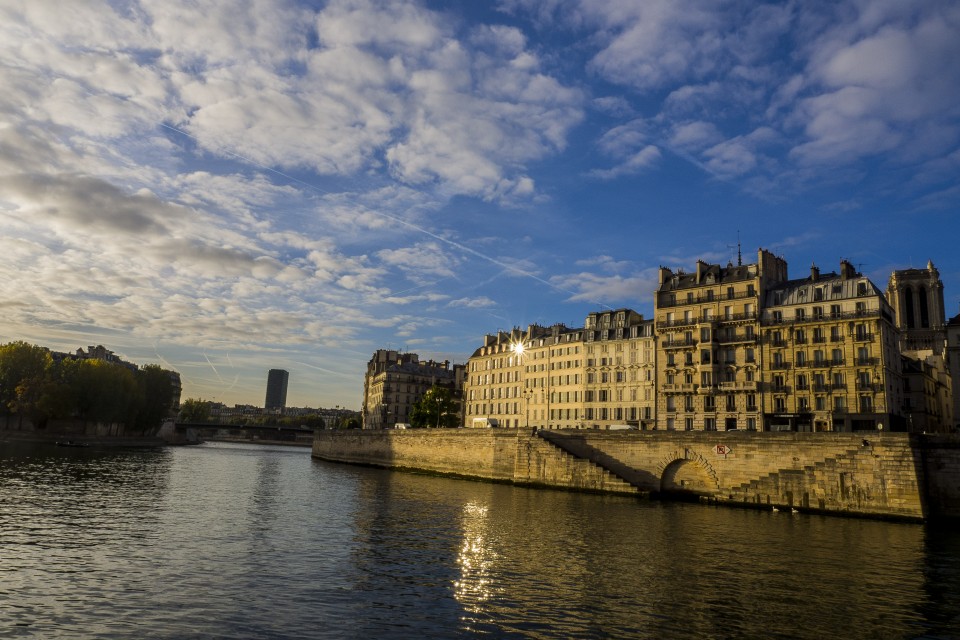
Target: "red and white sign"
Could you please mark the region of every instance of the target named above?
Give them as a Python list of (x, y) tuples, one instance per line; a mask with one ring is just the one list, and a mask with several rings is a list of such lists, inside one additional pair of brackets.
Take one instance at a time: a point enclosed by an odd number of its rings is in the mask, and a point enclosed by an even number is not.
[(721, 444), (717, 444), (714, 448), (716, 454), (719, 455), (725, 456), (731, 452), (731, 448), (726, 445)]

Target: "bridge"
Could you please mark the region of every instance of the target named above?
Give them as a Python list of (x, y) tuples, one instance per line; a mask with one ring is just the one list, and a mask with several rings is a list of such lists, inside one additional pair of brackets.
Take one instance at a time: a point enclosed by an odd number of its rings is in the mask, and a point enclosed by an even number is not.
[(167, 439), (172, 444), (197, 444), (204, 441), (226, 441), (231, 442), (293, 444), (303, 446), (310, 446), (314, 438), (314, 429), (297, 427), (263, 426), (211, 423), (175, 423)]

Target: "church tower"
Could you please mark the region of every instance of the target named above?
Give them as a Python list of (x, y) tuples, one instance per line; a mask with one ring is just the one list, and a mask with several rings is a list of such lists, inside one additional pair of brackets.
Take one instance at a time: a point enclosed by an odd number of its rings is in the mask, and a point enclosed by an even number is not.
[(931, 260), (925, 269), (908, 269), (894, 271), (890, 278), (887, 289), (887, 297), (896, 315), (896, 323), (901, 332), (901, 351), (919, 354), (923, 352), (940, 356), (944, 354), (946, 321), (944, 308), (943, 285), (938, 272)]

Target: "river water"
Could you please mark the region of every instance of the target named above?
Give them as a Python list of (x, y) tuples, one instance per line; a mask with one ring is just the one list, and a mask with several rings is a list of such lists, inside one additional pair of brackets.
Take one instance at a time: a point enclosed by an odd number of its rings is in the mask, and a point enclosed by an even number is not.
[(525, 489), (312, 461), (308, 449), (211, 443), (193, 447), (134, 450), (71, 449), (0, 442), (0, 637), (75, 638), (691, 638), (960, 638), (960, 533), (954, 528), (639, 501), (632, 498)]

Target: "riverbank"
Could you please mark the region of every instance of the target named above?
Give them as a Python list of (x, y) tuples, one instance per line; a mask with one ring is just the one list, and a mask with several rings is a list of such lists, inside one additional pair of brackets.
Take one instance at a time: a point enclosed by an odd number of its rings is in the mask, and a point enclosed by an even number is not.
[(151, 447), (166, 446), (168, 442), (158, 437), (132, 436), (103, 436), (67, 433), (27, 432), (0, 430), (0, 444), (5, 442), (44, 443), (55, 444), (65, 442), (69, 442), (80, 445), (104, 447)]
[(451, 475), (516, 484), (606, 493), (630, 493), (660, 497), (693, 498), (720, 505), (921, 521), (931, 518), (960, 518), (960, 437), (894, 433), (620, 432), (596, 431), (530, 431), (509, 429), (434, 429), (341, 432), (317, 431), (311, 455), (324, 460)]

